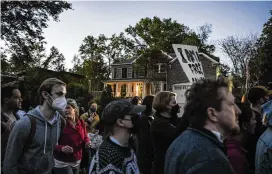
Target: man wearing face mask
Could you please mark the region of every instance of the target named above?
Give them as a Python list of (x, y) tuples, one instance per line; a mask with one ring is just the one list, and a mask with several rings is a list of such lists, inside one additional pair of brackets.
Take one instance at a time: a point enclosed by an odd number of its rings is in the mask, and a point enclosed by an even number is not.
[(39, 89), (39, 93), (41, 98), (41, 104), (34, 109), (28, 112), (26, 116), (18, 121), (13, 128), (11, 132), (10, 137), (8, 141), (6, 153), (4, 161), (4, 173), (9, 174), (51, 174), (54, 165), (53, 150), (57, 144), (58, 140), (60, 136), (62, 124), (61, 123), (61, 117), (58, 111), (62, 112), (65, 108), (67, 104), (65, 96), (66, 94), (66, 84), (60, 80), (55, 78), (49, 78), (44, 81), (41, 85)]
[(145, 106), (137, 105), (132, 105), (129, 101), (125, 100), (117, 100), (110, 103), (106, 106), (102, 115), (102, 119), (105, 125), (105, 130), (108, 135), (100, 146), (93, 159), (90, 166), (89, 174), (94, 173), (104, 173), (127, 174), (140, 174), (138, 167), (135, 153), (129, 145), (129, 139), (132, 133), (137, 132), (139, 119), (138, 112), (144, 112)]

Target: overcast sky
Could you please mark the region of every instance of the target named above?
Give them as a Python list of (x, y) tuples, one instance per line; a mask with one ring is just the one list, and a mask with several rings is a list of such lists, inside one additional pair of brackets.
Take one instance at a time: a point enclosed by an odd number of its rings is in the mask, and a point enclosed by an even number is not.
[[(76, 2), (71, 2), (74, 10), (65, 11), (60, 16), (60, 22), (49, 21), (49, 28), (44, 30), (44, 35), (47, 41), (47, 48), (49, 52), (50, 47), (56, 46), (62, 54), (63, 53), (66, 59), (66, 67), (71, 69), (73, 56), (78, 53), (79, 46), (81, 45), (84, 38), (89, 35), (97, 36), (100, 34), (104, 34), (107, 36), (111, 36), (112, 34), (121, 32), (130, 25), (135, 25), (141, 18), (157, 16), (161, 18), (171, 18), (194, 29), (206, 23), (213, 25), (212, 32), (209, 42), (213, 43), (217, 40), (232, 35), (245, 35), (251, 32), (261, 33), (263, 25), (268, 19), (270, 16), (269, 10), (272, 10), (272, 2), (182, 2), (146, 2), (142, 1), (136, 2), (102, 2), (84, 1), (80, 2)], [(226, 56), (217, 48), (215, 55), (220, 57), (223, 62), (229, 62)]]

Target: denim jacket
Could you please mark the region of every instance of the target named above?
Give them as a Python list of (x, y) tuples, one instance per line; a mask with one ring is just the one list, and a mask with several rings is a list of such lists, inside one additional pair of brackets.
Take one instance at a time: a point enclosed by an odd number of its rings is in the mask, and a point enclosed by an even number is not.
[(263, 110), (265, 115), (264, 116), (266, 117), (268, 126), (267, 130), (262, 134), (258, 141), (256, 151), (255, 164), (255, 168), (256, 174), (272, 174), (272, 101), (270, 101), (263, 105), (262, 104), (262, 108)]
[(272, 174), (272, 128), (271, 126), (267, 128), (267, 129), (262, 135), (259, 139), (257, 145), (255, 161), (255, 173), (258, 174)]

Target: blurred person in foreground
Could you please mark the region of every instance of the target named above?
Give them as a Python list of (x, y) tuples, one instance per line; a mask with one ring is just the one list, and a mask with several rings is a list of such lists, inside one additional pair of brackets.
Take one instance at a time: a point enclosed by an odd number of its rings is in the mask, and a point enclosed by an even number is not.
[(263, 110), (261, 106), (266, 103), (269, 99), (269, 95), (268, 97), (269, 91), (263, 86), (256, 86), (252, 88), (251, 88), (248, 93), (248, 99), (251, 104), (251, 107), (255, 115), (256, 121), (256, 126), (254, 134), (249, 140), (245, 147), (248, 152), (250, 166), (252, 167), (252, 170), (255, 170), (255, 157), (257, 142), (260, 137), (264, 132), (266, 128), (266, 127), (263, 123)]
[(265, 103), (262, 107), (264, 114), (265, 119), (264, 120), (267, 127), (266, 131), (262, 134), (257, 143), (256, 153), (255, 168), (255, 174), (271, 174), (272, 172), (272, 100), (268, 101), (270, 102)]
[(241, 111), (241, 113), (239, 116), (239, 123), (240, 131), (238, 132), (233, 132), (224, 142), (227, 149), (227, 155), (228, 153), (229, 160), (236, 174), (247, 174), (254, 173), (254, 171), (250, 166), (248, 160), (247, 152), (244, 147), (248, 142), (248, 139), (253, 135), (255, 130), (256, 124), (255, 114), (254, 113), (250, 107), (250, 105), (244, 104), (238, 103), (240, 104), (237, 104)]
[(95, 155), (90, 165), (89, 174), (96, 174), (100, 173), (106, 174), (110, 173), (119, 174), (140, 174), (135, 153), (129, 144), (129, 139), (131, 135), (138, 131), (139, 127), (139, 117), (138, 113), (144, 111), (145, 107), (138, 105), (132, 105), (130, 101), (124, 99), (110, 102), (105, 108), (102, 115), (102, 119), (105, 125), (105, 131), (107, 131), (107, 136), (100, 146)]
[(189, 127), (172, 143), (167, 152), (165, 162), (165, 174), (223, 174), (234, 174), (234, 170), (228, 160), (223, 142), (224, 138), (228, 136), (234, 131), (239, 131), (238, 116), (241, 112), (235, 103), (235, 99), (231, 92), (229, 92), (227, 84), (221, 81), (215, 81), (206, 79), (194, 83), (190, 89), (186, 91), (186, 104), (184, 110), (185, 115), (189, 121)]

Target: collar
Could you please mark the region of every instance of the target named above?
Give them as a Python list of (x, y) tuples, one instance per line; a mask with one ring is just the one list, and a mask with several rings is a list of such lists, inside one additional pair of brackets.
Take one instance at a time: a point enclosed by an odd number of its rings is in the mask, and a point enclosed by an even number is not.
[(111, 136), (110, 135), (110, 140), (114, 143), (120, 146), (121, 146), (121, 145), (118, 140)]
[(224, 144), (220, 141), (219, 140), (215, 134), (208, 130), (204, 128), (194, 128), (190, 127), (186, 129), (197, 133), (198, 133), (207, 138), (213, 142), (215, 144), (226, 154), (226, 150)]
[[(54, 114), (53, 118), (50, 120), (45, 119), (46, 121), (52, 125), (53, 125), (58, 115), (58, 114), (57, 110)], [(41, 115), (45, 118), (43, 114), (41, 112), (40, 107), (37, 107), (37, 110), (39, 113)]]
[(219, 132), (215, 131), (211, 131), (217, 138), (222, 144), (224, 141), (223, 137)]

